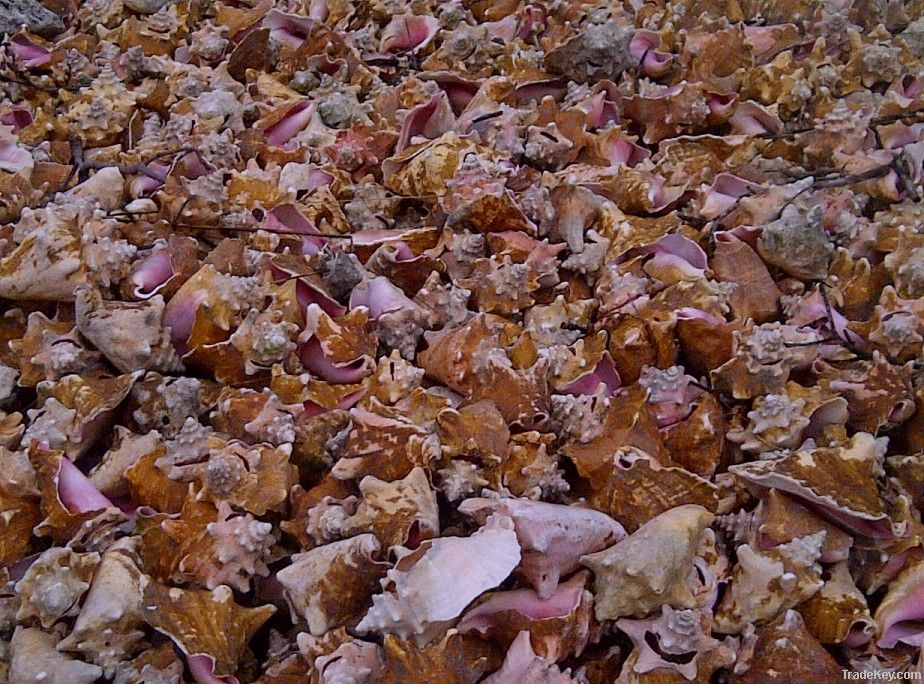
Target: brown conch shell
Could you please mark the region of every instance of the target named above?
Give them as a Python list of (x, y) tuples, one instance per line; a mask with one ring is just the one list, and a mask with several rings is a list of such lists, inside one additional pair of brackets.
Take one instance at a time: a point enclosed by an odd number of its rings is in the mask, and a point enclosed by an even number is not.
[(188, 485), (184, 483), (175, 481), (166, 476), (155, 464), (166, 452), (166, 448), (162, 445), (158, 445), (155, 449), (143, 455), (124, 471), (124, 478), (133, 501), (141, 505), (150, 507), (157, 511), (165, 513), (177, 513), (181, 510), (188, 493)]
[(576, 684), (577, 680), (570, 676), (570, 671), (563, 672), (553, 663), (540, 656), (533, 650), (529, 631), (523, 630), (516, 637), (508, 650), (501, 668), (482, 681), (482, 684), (516, 684), (520, 682), (542, 682), (546, 684)]
[(659, 461), (671, 461), (661, 440), (657, 425), (647, 408), (648, 390), (640, 385), (636, 384), (617, 394), (612, 398), (604, 416), (603, 427), (599, 435), (585, 443), (578, 439), (572, 439), (562, 447), (562, 452), (574, 462), (580, 475), (592, 483), (604, 482), (612, 471), (615, 453), (619, 448), (631, 446), (648, 453)]
[(695, 504), (715, 513), (719, 504), (718, 488), (707, 479), (679, 467), (663, 467), (658, 461), (639, 449), (628, 447), (616, 451), (614, 455), (614, 465), (609, 477), (600, 484), (594, 484), (589, 501), (590, 505), (599, 510), (604, 511), (623, 524), (630, 533), (663, 512), (684, 504)]
[(845, 643), (850, 646), (860, 646), (872, 639), (876, 631), (876, 625), (870, 613), (865, 596), (857, 588), (845, 561), (833, 566), (828, 572), (829, 576), (822, 588), (812, 597), (798, 607), (809, 632), (823, 644), (832, 644)]
[(505, 517), (491, 517), (480, 530), (468, 537), (445, 537), (424, 541), (416, 551), (399, 551), (399, 560), (382, 581), (385, 592), (373, 596), (373, 605), (355, 629), (361, 634), (372, 632), (395, 634), (404, 639), (413, 638), (424, 645), (462, 613), (465, 608), (482, 593), (499, 585), (520, 562), (521, 555), (512, 519)]
[(777, 317), (780, 292), (763, 262), (750, 246), (730, 233), (717, 233), (715, 237), (715, 250), (709, 264), (719, 280), (734, 283), (739, 286), (730, 294), (730, 306), (736, 318), (742, 321), (752, 319), (757, 323), (762, 323)]
[(56, 381), (69, 374), (78, 373), (87, 376), (98, 376), (103, 374), (103, 358), (99, 352), (88, 350), (72, 323), (50, 320), (40, 312), (36, 311), (29, 314), (27, 327), (19, 339), (9, 340), (9, 350), (14, 356), (10, 363), (18, 366), (20, 373), (17, 385), (27, 387), (33, 387), (43, 380)]
[(35, 469), (42, 499), (41, 510), (46, 517), (34, 530), (38, 536), (50, 536), (58, 543), (69, 543), (79, 531), (90, 531), (112, 513), (119, 514), (124, 521), (124, 517), (108, 500), (95, 490), (83, 474), (65, 457), (64, 452), (44, 449), (33, 443), (29, 450), (29, 459)]
[(232, 592), (227, 586), (221, 585), (210, 592), (179, 589), (151, 581), (144, 589), (143, 602), (143, 613), (147, 623), (174, 641), (186, 657), (205, 656), (213, 663), (213, 674), (218, 677), (233, 675), (247, 643), (260, 626), (277, 611), (271, 604), (253, 608), (245, 608), (235, 603)]
[(128, 662), (123, 663), (118, 667), (114, 681), (120, 684), (140, 684), (148, 680), (163, 682), (167, 684), (181, 684), (183, 680), (184, 664), (175, 651), (173, 644), (169, 640), (158, 645), (145, 649), (140, 655)]
[(370, 532), (376, 536), (385, 550), (395, 546), (406, 546), (413, 549), (420, 541), (439, 536), (439, 514), (435, 492), (431, 487), (425, 471), (419, 467), (413, 469), (404, 479), (387, 482), (368, 475), (359, 482), (361, 497), (355, 513), (343, 522), (341, 532), (345, 537), (359, 533)]
[(444, 195), (447, 191), (447, 181), (455, 175), (466, 155), (474, 153), (486, 158), (497, 156), (452, 132), (448, 132), (434, 140), (409, 147), (398, 154), (384, 161), (383, 166), (384, 183), (387, 188), (401, 195)]
[(491, 400), (484, 400), (457, 408), (448, 408), (437, 414), (437, 420), (443, 457), (455, 459), (460, 456), (472, 457), (481, 463), (494, 463), (503, 460), (509, 453), (510, 430), (505, 420)]
[(441, 639), (428, 646), (420, 646), (412, 640), (405, 640), (393, 634), (387, 634), (384, 639), (384, 668), (369, 679), (384, 684), (403, 684), (410, 681), (441, 681), (450, 684), (475, 684), (487, 672), (496, 667), (500, 659), (498, 654), (489, 644), (474, 637), (463, 636), (456, 629), (449, 629)]
[(719, 367), (710, 372), (715, 387), (737, 399), (750, 399), (764, 394), (781, 393), (793, 370), (808, 367), (818, 355), (817, 343), (821, 338), (817, 331), (798, 329), (778, 323), (767, 323), (756, 327), (750, 322), (745, 327), (734, 332), (734, 355)]
[(755, 398), (752, 409), (747, 415), (749, 421), (747, 427), (729, 432), (728, 437), (731, 441), (738, 442), (743, 450), (762, 453), (772, 451), (798, 448), (808, 436), (819, 436), (825, 428), (844, 425), (848, 418), (848, 402), (842, 397), (836, 396), (818, 387), (805, 388), (790, 380), (782, 394), (769, 394)]
[(595, 510), (522, 499), (500, 499), (477, 498), (464, 501), (458, 507), (459, 512), (484, 524), (492, 514), (508, 516), (513, 520), (522, 556), (519, 574), (535, 589), (539, 598), (545, 600), (552, 596), (559, 585), (559, 580), (580, 567), (580, 560), (583, 555), (602, 549), (622, 539), (626, 534), (620, 524), (608, 516)]
[[(427, 393), (419, 387), (401, 406), (384, 406), (378, 399), (371, 398), (366, 405), (351, 409), (351, 428), (348, 433), (345, 448), (346, 457), (340, 459), (331, 470), (332, 474), (339, 479), (351, 479), (371, 475), (383, 480), (389, 481), (405, 477), (416, 466), (427, 467), (431, 461), (440, 457), (439, 441), (435, 433), (435, 413), (449, 405), (448, 400)], [(417, 417), (425, 419), (415, 421), (411, 403), (418, 409)], [(434, 414), (431, 419), (428, 414)]]
[(97, 290), (84, 287), (77, 290), (75, 307), (77, 329), (101, 351), (111, 363), (121, 371), (126, 373), (139, 370), (151, 370), (165, 372), (175, 372), (183, 368), (171, 342), (169, 331), (164, 328), (164, 316), (165, 306), (163, 297), (159, 295), (141, 302), (122, 302), (104, 301)]
[(129, 492), (130, 486), (126, 476), (126, 471), (147, 455), (162, 449), (161, 438), (156, 430), (143, 435), (134, 434), (123, 426), (116, 425), (112, 447), (102, 456), (100, 461), (89, 473), (89, 480), (100, 492), (109, 497), (126, 496)]
[[(846, 560), (854, 541), (852, 537), (833, 523), (817, 515), (801, 504), (798, 499), (777, 489), (771, 489), (760, 505), (758, 518), (761, 548), (771, 545), (789, 542), (796, 538), (808, 536), (820, 531), (826, 532), (820, 561), (826, 563)], [(749, 538), (738, 541), (754, 541)]]
[(83, 259), (75, 211), (71, 208), (57, 207), (48, 207), (35, 213), (40, 222), (32, 232), (22, 240), (14, 251), (0, 260), (0, 297), (13, 300), (74, 301), (75, 289), (85, 282), (87, 274)]
[(826, 517), (862, 535), (874, 538), (892, 538), (896, 531), (882, 500), (874, 476), (878, 461), (882, 457), (885, 445), (868, 433), (856, 433), (847, 446), (803, 450), (792, 452), (770, 459), (732, 466), (728, 469), (746, 482), (763, 487), (775, 488), (791, 494), (816, 506), (818, 511)]
[(320, 546), (305, 553), (292, 555), (292, 564), (277, 572), (276, 577), (285, 589), (285, 597), (292, 612), (293, 620), (303, 619), (312, 635), (321, 635), (332, 629), (346, 625), (353, 626), (366, 609), (379, 579), (384, 575), (387, 565), (378, 560), (380, 544), (373, 534), (362, 534), (346, 540)]
[(487, 595), (485, 600), (466, 612), (456, 627), (463, 634), (476, 632), (508, 647), (522, 630), (527, 630), (531, 636), (532, 645), (537, 654), (553, 663), (571, 655), (580, 656), (591, 637), (591, 623), (593, 608), (593, 596), (585, 587), (590, 574), (585, 570), (560, 585), (553, 594), (546, 599), (541, 599), (534, 590), (527, 589), (493, 592)]
[(492, 400), (506, 420), (528, 429), (545, 424), (550, 412), (549, 388), (547, 380), (548, 360), (536, 357), (526, 363), (516, 362), (516, 343), (521, 340), (519, 327), (494, 314), (478, 314), (462, 326), (425, 334), (429, 347), (419, 354), (418, 361), (428, 375), (476, 401), (486, 399)]
[(765, 622), (774, 619), (780, 612), (798, 605), (815, 594), (822, 587), (821, 566), (817, 563), (825, 536), (824, 531), (774, 547), (766, 551), (756, 551), (747, 544), (737, 547), (738, 562), (733, 571), (730, 587), (725, 593), (716, 609), (715, 629), (721, 633), (737, 633), (743, 630), (747, 624)]
[(736, 666), (735, 673), (729, 680), (735, 684), (771, 684), (779, 681), (806, 682), (837, 681), (843, 677), (844, 669), (808, 632), (800, 615), (794, 610), (787, 610), (771, 623), (757, 629), (756, 642), (753, 646), (754, 656), (743, 673)]
[(690, 583), (690, 577), (701, 536), (713, 519), (713, 515), (706, 509), (700, 506), (689, 504), (671, 509), (652, 519), (628, 537), (608, 549), (582, 557), (581, 562), (595, 572), (595, 613), (598, 620), (617, 619), (621, 617), (645, 617), (663, 604), (678, 608), (692, 608), (695, 602)]
[[(560, 457), (551, 446), (554, 441), (554, 435), (535, 431), (530, 431), (512, 436), (510, 456), (502, 463), (485, 474), (486, 479), (496, 482), (495, 487), (500, 491), (536, 500), (546, 498), (555, 498), (570, 490), (570, 484), (566, 481), (560, 462)], [(474, 474), (475, 482), (480, 482), (480, 476), (477, 470)], [(473, 486), (472, 492), (479, 490)]]
[(227, 441), (218, 437), (208, 437), (209, 459), (197, 469), (197, 476), (202, 486), (198, 497), (217, 503), (226, 501), (258, 516), (281, 506), (298, 477), (296, 466), (290, 463), (291, 445), (286, 444), (276, 448), (263, 444), (252, 446), (235, 440)]
[(628, 635), (635, 647), (623, 667), (621, 681), (657, 681), (671, 672), (679, 674), (687, 681), (707, 681), (718, 668), (728, 666), (735, 661), (736, 654), (732, 648), (711, 637), (709, 630), (712, 623), (708, 614), (690, 609), (676, 610), (664, 604), (661, 614), (640, 620), (621, 619), (616, 622), (617, 627)]
[[(257, 520), (249, 513), (237, 514), (226, 500), (219, 505), (216, 520), (201, 520), (205, 528), (195, 537), (189, 540), (182, 537), (183, 527), (178, 528), (177, 547), (187, 543), (189, 552), (180, 558), (178, 569), (183, 580), (188, 578), (209, 589), (225, 584), (241, 592), (249, 591), (252, 578), (256, 576), (266, 577), (270, 572), (265, 562), (269, 559), (276, 538), (272, 533), (272, 523)], [(208, 519), (213, 509), (208, 506)], [(170, 530), (171, 526), (168, 521), (164, 526)]]
[(37, 387), (42, 404), (41, 408), (27, 411), (31, 422), (24, 435), (24, 444), (35, 440), (45, 442), (51, 449), (62, 449), (70, 459), (74, 460), (88, 450), (101, 435), (116, 409), (128, 395), (141, 372), (137, 372), (112, 378), (87, 379), (79, 375), (67, 375), (57, 382), (42, 381)]
[(0, 487), (0, 508), (4, 512), (0, 519), (0, 567), (5, 567), (19, 560), (27, 554), (33, 529), (42, 518), (38, 502), (31, 496), (22, 497), (8, 494)]

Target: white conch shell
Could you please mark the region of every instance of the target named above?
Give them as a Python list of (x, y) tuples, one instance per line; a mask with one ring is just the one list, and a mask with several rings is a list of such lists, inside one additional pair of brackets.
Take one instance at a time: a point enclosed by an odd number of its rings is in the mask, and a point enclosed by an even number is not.
[(58, 649), (64, 651), (77, 651), (104, 668), (108, 672), (129, 656), (145, 635), (141, 630), (144, 621), (141, 609), (144, 588), (149, 578), (139, 569), (135, 555), (139, 538), (129, 537), (117, 541), (104, 552), (79, 615), (70, 634), (58, 644)]
[(16, 628), (10, 643), (10, 656), (9, 681), (19, 684), (94, 684), (103, 674), (102, 669), (98, 666), (70, 658), (55, 649), (57, 638), (53, 635), (36, 628), (26, 628), (21, 626)]
[(501, 499), (473, 498), (462, 502), (458, 511), (483, 523), (489, 514), (494, 513), (510, 516), (513, 521), (522, 553), (521, 575), (536, 589), (540, 599), (547, 599), (555, 592), (560, 578), (579, 568), (581, 556), (607, 547), (625, 536), (625, 531), (620, 524), (604, 513), (591, 509), (540, 502), (527, 499)]
[(77, 615), (81, 599), (88, 589), (95, 569), (100, 560), (99, 553), (75, 553), (72, 549), (64, 547), (52, 547), (43, 552), (30, 566), (16, 586), (21, 602), (16, 620), (23, 622), (35, 616), (45, 628), (49, 628), (60, 619)]
[(404, 639), (415, 637), (419, 643), (425, 644), (437, 635), (451, 621), (458, 617), (475, 598), (503, 582), (520, 562), (521, 555), (512, 520), (508, 517), (492, 516), (482, 528), (469, 537), (445, 537), (423, 542), (417, 550), (400, 552), (401, 557), (382, 582), (385, 591), (373, 597), (373, 605), (356, 628), (357, 633), (393, 633)]

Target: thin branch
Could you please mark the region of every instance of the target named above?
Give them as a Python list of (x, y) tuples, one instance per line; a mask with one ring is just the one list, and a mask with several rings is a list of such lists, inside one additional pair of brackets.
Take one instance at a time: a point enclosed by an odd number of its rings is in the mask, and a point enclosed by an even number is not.
[(10, 69), (15, 76), (0, 73), (0, 82), (14, 84), (52, 94), (55, 94), (62, 90), (70, 92), (79, 92), (78, 88), (60, 85), (48, 86), (35, 82), (29, 75), (10, 65)]
[(323, 238), (352, 240), (354, 236), (350, 234), (324, 233), (320, 232), (316, 233), (306, 233), (292, 230), (270, 229), (257, 227), (231, 226), (221, 224), (211, 225), (204, 225), (180, 223), (175, 223), (174, 228), (185, 228), (197, 230), (220, 230), (249, 233), (264, 232), (274, 234), (298, 236), (299, 237), (316, 237)]
[[(871, 127), (885, 125), (908, 119), (915, 119), (924, 116), (924, 108), (911, 111), (877, 117), (872, 118), (867, 126)], [(817, 126), (812, 125), (779, 132), (767, 132), (753, 137), (770, 140), (778, 140), (813, 132), (817, 130)]]
[(123, 164), (114, 164), (92, 160), (85, 160), (81, 166), (82, 169), (95, 170), (99, 170), (107, 168), (116, 168), (124, 175), (143, 175), (158, 181), (162, 183), (166, 180), (166, 176), (150, 169), (140, 163), (127, 165)]
[(861, 173), (844, 176), (840, 176), (828, 177), (817, 180), (812, 183), (812, 188), (824, 188), (845, 186), (885, 176), (894, 169), (894, 163), (891, 163), (873, 168)]

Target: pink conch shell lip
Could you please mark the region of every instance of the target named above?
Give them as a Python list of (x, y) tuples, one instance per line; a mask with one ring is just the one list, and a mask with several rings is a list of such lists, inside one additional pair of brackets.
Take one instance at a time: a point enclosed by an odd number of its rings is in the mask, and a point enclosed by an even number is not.
[(660, 46), (661, 42), (661, 37), (657, 32), (641, 29), (635, 32), (630, 42), (629, 49), (629, 53), (635, 61), (640, 63), (643, 59), (646, 53)]
[(448, 97), (445, 92), (441, 91), (433, 96), (426, 102), (415, 107), (408, 112), (404, 120), (398, 141), (395, 148), (396, 153), (401, 152), (409, 146), (411, 139), (418, 135), (433, 140), (452, 128), (456, 122), (451, 109)]
[(403, 16), (397, 16), (382, 30), (381, 51), (389, 53), (420, 50), (430, 43), (436, 35), (440, 27), (439, 20), (432, 16), (414, 15), (407, 15)]
[(730, 120), (734, 132), (747, 135), (762, 135), (766, 133), (774, 133), (780, 131), (783, 126), (782, 121), (775, 115), (751, 101), (746, 101), (739, 104)]
[(366, 307), (369, 311), (369, 319), (376, 320), (385, 313), (406, 308), (417, 309), (418, 305), (408, 298), (401, 289), (396, 286), (384, 276), (378, 276), (371, 279), (365, 280), (356, 286), (351, 294), (349, 302), (349, 308)]
[(320, 343), (316, 337), (313, 337), (299, 347), (298, 354), (302, 363), (307, 370), (329, 382), (340, 384), (356, 383), (368, 374), (369, 370), (368, 360), (364, 358), (359, 358), (344, 364), (333, 364), (324, 353)]
[(98, 491), (78, 468), (68, 458), (61, 458), (58, 478), (58, 495), (67, 510), (73, 514), (79, 514), (113, 507), (112, 502)]
[(191, 673), (197, 684), (239, 684), (239, 680), (235, 676), (218, 677), (214, 674), (215, 660), (213, 656), (203, 654), (187, 655), (186, 660)]
[(23, 35), (15, 35), (10, 41), (10, 47), (14, 56), (20, 60), (26, 68), (31, 69), (37, 68), (43, 66), (51, 61), (52, 53), (47, 49), (34, 43)]
[(30, 125), (33, 121), (33, 116), (28, 110), (18, 107), (0, 115), (0, 123), (13, 127), (14, 132), (15, 132)]
[(903, 603), (883, 617), (880, 627), (881, 635), (877, 642), (880, 647), (887, 648), (894, 648), (899, 642), (920, 647), (924, 642), (924, 626), (921, 625), (921, 621), (924, 617), (924, 586), (917, 586), (911, 596), (906, 597)]
[[(719, 173), (704, 195), (700, 212), (703, 217), (711, 219), (719, 217), (725, 214), (736, 206), (740, 199), (761, 192), (764, 188), (759, 185), (733, 175), (729, 173)], [(717, 240), (721, 233), (716, 233)]]
[(629, 250), (620, 260), (639, 255), (652, 255), (661, 262), (679, 267), (686, 272), (697, 273), (703, 273), (708, 267), (707, 255), (697, 243), (678, 233), (664, 236), (654, 243), (641, 247)]
[(605, 90), (601, 90), (583, 102), (581, 106), (587, 113), (587, 125), (594, 128), (601, 128), (611, 121), (619, 122), (619, 109), (616, 103), (607, 99), (608, 95)]
[(277, 147), (283, 147), (296, 135), (307, 127), (311, 122), (316, 112), (315, 104), (309, 100), (303, 100), (289, 109), (283, 117), (265, 131), (265, 138), (268, 144)]
[(669, 69), (674, 55), (656, 50), (662, 44), (660, 35), (652, 31), (641, 29), (636, 31), (630, 42), (629, 49), (630, 56), (639, 64), (643, 73), (650, 77), (658, 77), (664, 75)]
[(311, 30), (317, 23), (316, 19), (294, 14), (285, 13), (277, 9), (271, 9), (263, 19), (262, 26), (270, 29), (270, 36), (291, 48), (298, 49), (308, 36)]
[(164, 315), (164, 326), (171, 328), (172, 341), (179, 354), (184, 354), (188, 351), (187, 342), (194, 326), (196, 314), (200, 306), (208, 297), (209, 293), (204, 288), (188, 293), (184, 298), (173, 297), (167, 305)]
[(309, 255), (318, 254), (328, 241), (320, 236), (320, 232), (311, 220), (306, 217), (292, 204), (282, 204), (275, 207), (266, 214), (263, 226), (265, 230), (272, 232), (291, 232), (302, 237), (303, 253)]
[(609, 158), (612, 165), (624, 164), (629, 167), (632, 168), (643, 162), (651, 156), (650, 151), (628, 140), (621, 139), (606, 145), (610, 152)]
[(607, 350), (600, 361), (593, 370), (589, 371), (566, 385), (563, 390), (567, 394), (576, 395), (594, 395), (601, 384), (605, 387), (606, 396), (612, 396), (621, 385), (621, 379), (610, 354)]
[(144, 299), (154, 296), (175, 273), (173, 267), (169, 251), (166, 247), (155, 250), (143, 260), (138, 263), (131, 276), (131, 280), (136, 286), (133, 292), (135, 296)]
[(716, 93), (708, 93), (706, 101), (708, 107), (713, 114), (718, 114), (723, 115), (732, 111), (737, 101), (738, 97), (737, 93), (724, 94)]

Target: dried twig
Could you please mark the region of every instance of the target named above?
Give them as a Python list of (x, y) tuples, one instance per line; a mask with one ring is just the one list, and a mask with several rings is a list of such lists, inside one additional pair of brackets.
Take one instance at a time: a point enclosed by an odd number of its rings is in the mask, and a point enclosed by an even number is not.
[[(911, 111), (877, 117), (872, 118), (869, 123), (869, 127), (879, 126), (906, 120), (913, 120), (924, 117), (924, 108)], [(817, 126), (812, 125), (784, 131), (774, 132), (767, 132), (762, 134), (758, 134), (753, 137), (769, 140), (778, 140), (813, 132), (817, 130)]]
[(172, 225), (176, 228), (184, 228), (196, 230), (219, 230), (236, 232), (255, 233), (260, 231), (283, 235), (289, 235), (301, 237), (317, 237), (324, 238), (352, 240), (354, 236), (350, 234), (326, 233), (321, 232), (315, 233), (308, 233), (291, 230), (275, 229), (269, 229), (257, 227), (235, 226), (231, 226), (220, 224), (213, 225), (178, 223), (178, 222)]

